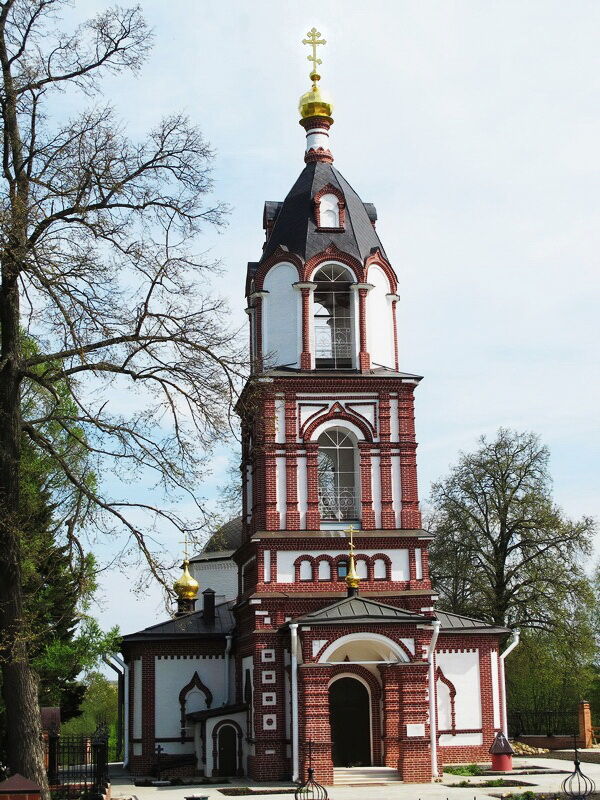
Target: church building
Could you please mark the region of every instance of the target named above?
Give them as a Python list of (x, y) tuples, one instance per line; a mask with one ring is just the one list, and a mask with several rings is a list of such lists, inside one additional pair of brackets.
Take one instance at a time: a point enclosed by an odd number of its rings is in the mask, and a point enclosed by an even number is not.
[(320, 784), (347, 781), (349, 769), (372, 768), (377, 775), (407, 782), (430, 782), (446, 763), (485, 762), (496, 733), (507, 728), (503, 657), (516, 637), (508, 630), (438, 610), (429, 575), (428, 548), (432, 537), (422, 526), (418, 500), (414, 397), (421, 377), (401, 370), (397, 321), (400, 282), (376, 230), (376, 206), (362, 200), (335, 166), (329, 141), (333, 107), (319, 89), (317, 45), (325, 43), (314, 28), (304, 42), (312, 47), (311, 89), (300, 98), (300, 123), (306, 134), (305, 166), (284, 201), (266, 201), (263, 214), (264, 246), (258, 260), (248, 263), (246, 290), (252, 370), (236, 408), (242, 423), (243, 514), (216, 531), (201, 553), (184, 561), (183, 574), (174, 585), (179, 604), (173, 618), (124, 637), (126, 762), (132, 774), (150, 774), (159, 760), (163, 773), (246, 776), (259, 781), (304, 780), (310, 760)]

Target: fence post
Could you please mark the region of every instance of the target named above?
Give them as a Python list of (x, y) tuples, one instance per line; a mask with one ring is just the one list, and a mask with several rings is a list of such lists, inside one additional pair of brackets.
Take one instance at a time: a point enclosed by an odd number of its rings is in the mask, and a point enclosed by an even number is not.
[(57, 728), (53, 727), (47, 732), (48, 752), (48, 762), (47, 769), (48, 781), (51, 786), (58, 784), (59, 758), (59, 747), (60, 735)]
[(108, 732), (106, 726), (100, 725), (92, 738), (93, 791), (93, 796), (99, 800), (103, 797), (108, 781)]
[(588, 748), (592, 747), (593, 741), (592, 723), (590, 705), (588, 701), (580, 701), (578, 709), (579, 735), (579, 740), (582, 748)]

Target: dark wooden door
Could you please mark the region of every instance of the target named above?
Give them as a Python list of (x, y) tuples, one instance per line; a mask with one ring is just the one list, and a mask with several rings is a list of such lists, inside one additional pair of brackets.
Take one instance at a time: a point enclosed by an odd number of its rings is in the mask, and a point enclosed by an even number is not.
[(339, 679), (331, 685), (329, 693), (329, 709), (332, 743), (332, 754), (334, 767), (371, 766), (370, 722), (370, 704), (368, 691), (360, 681), (349, 677)]
[(235, 729), (230, 725), (225, 725), (220, 730), (218, 734), (218, 772), (220, 777), (231, 776), (237, 775), (237, 737)]

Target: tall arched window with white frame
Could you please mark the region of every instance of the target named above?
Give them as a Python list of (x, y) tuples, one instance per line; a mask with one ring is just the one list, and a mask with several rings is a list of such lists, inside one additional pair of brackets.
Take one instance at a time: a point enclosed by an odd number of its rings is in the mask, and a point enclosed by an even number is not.
[(346, 432), (337, 428), (332, 428), (322, 433), (319, 437), (318, 461), (319, 503), (320, 514), (323, 521), (330, 521), (353, 520), (358, 518), (358, 501), (356, 489), (356, 445), (352, 437)]
[(316, 284), (314, 298), (315, 368), (320, 369), (348, 369), (353, 367), (353, 339), (351, 281), (349, 272), (342, 265), (328, 264), (317, 271), (313, 279)]

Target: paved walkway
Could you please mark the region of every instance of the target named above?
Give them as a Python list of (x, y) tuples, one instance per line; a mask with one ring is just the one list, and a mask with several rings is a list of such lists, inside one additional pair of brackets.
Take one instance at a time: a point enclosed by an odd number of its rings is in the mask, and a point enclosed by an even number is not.
[[(422, 784), (390, 784), (378, 786), (339, 786), (327, 787), (330, 800), (475, 800), (486, 800), (523, 792), (527, 790), (550, 793), (559, 791), (566, 774), (523, 775), (514, 777), (532, 785), (524, 787), (481, 788), (477, 785), (487, 778), (465, 778), (445, 773), (442, 783)], [(127, 775), (114, 775), (113, 780), (113, 798), (135, 798), (139, 800), (182, 800), (186, 797), (207, 797), (211, 800), (226, 800), (227, 796), (220, 793), (219, 788), (246, 786), (256, 789), (263, 788), (271, 790), (278, 788), (289, 790), (292, 784), (257, 784), (245, 778), (232, 780), (227, 784), (218, 784), (207, 786), (147, 787), (135, 787)], [(533, 758), (515, 758), (515, 767), (545, 767), (551, 770), (569, 770), (571, 766), (562, 759)], [(582, 764), (582, 770), (600, 787), (600, 764)], [(289, 794), (257, 794), (258, 800), (289, 800), (294, 796)], [(451, 784), (469, 779), (471, 785), (466, 788), (450, 788)]]

